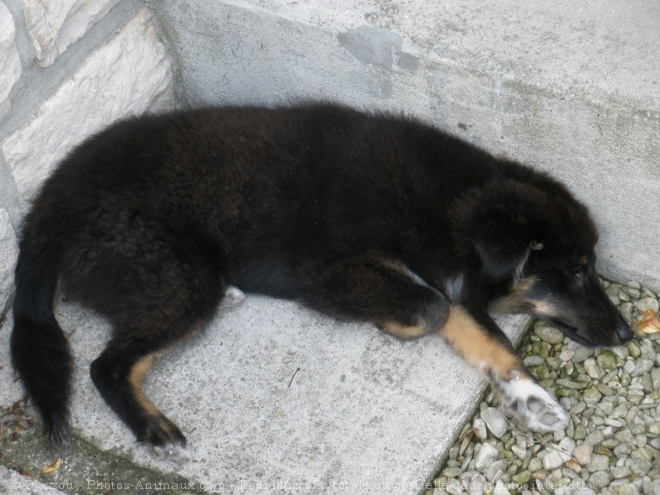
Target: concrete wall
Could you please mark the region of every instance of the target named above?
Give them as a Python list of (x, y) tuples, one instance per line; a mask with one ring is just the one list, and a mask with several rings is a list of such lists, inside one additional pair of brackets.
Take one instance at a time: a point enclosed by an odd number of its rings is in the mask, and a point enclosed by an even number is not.
[(660, 4), (655, 0), (584, 2), (535, 0), (494, 2), (487, 0), (463, 1), (319, 0), (233, 0), (213, 3), (205, 0), (169, 0), (151, 3), (180, 70), (181, 94), (192, 106), (223, 103), (281, 103), (303, 98), (327, 98), (365, 107), (401, 110), (426, 119), (495, 152), (544, 168), (568, 183), (576, 194), (590, 206), (603, 235), (599, 246), (600, 270), (615, 279), (634, 279), (660, 291), (660, 249), (658, 245), (660, 205)]
[(348, 4), (341, 0), (241, 0), (210, 2), (203, 0), (0, 0), (0, 315), (5, 311), (11, 296), (18, 226), (33, 194), (61, 157), (83, 138), (123, 115), (173, 108), (177, 100), (191, 106), (232, 103), (285, 103), (304, 98), (337, 100), (360, 107), (400, 110), (423, 118), (495, 152), (547, 169), (570, 185), (577, 195), (591, 206), (602, 233), (600, 270), (617, 279), (633, 279), (660, 291), (660, 251), (657, 247), (660, 185), (660, 4), (655, 0), (606, 1), (593, 4), (542, 0), (493, 2), (357, 0)]
[(160, 41), (148, 10), (137, 0), (0, 0), (0, 315), (5, 311), (11, 298), (16, 253), (16, 234), (22, 216), (36, 190), (58, 161), (73, 147), (87, 136), (118, 118), (151, 110), (156, 111), (174, 107), (173, 74), (164, 46)]

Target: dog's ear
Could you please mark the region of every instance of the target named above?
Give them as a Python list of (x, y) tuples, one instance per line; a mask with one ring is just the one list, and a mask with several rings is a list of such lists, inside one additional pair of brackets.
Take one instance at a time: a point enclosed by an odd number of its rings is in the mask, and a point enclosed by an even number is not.
[(519, 276), (531, 250), (542, 250), (544, 237), (548, 234), (548, 219), (544, 213), (547, 206), (547, 196), (538, 188), (512, 180), (490, 182), (485, 186), (471, 190), (467, 195), (457, 202), (453, 209), (454, 226), (458, 234), (458, 247), (461, 251), (472, 250), (478, 254), (486, 274), (494, 278), (500, 278), (511, 275)]

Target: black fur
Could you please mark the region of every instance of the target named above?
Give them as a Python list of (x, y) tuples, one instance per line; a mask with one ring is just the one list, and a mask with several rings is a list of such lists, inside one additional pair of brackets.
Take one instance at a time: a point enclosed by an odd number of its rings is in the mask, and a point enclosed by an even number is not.
[(68, 345), (52, 314), (52, 301), (58, 280), (67, 296), (107, 316), (114, 328), (113, 340), (92, 366), (92, 377), (105, 399), (140, 439), (155, 446), (186, 442), (178, 427), (147, 406), (133, 387), (146, 358), (186, 336), (210, 318), (230, 283), (245, 291), (292, 299), (334, 316), (371, 322), (401, 338), (415, 338), (442, 328), (450, 304), (462, 305), (495, 339), (510, 347), (503, 333), (485, 313), (490, 304), (502, 300), (510, 311), (524, 311), (557, 321), (572, 338), (595, 345), (613, 345), (631, 338), (630, 330), (602, 291), (593, 267), (597, 232), (586, 210), (558, 181), (521, 165), (496, 158), (474, 146), (410, 118), (364, 113), (335, 105), (313, 104), (286, 108), (218, 108), (135, 118), (119, 122), (83, 143), (67, 157), (43, 187), (24, 223), (16, 275), (15, 324), (11, 342), (13, 363), (55, 442), (65, 440), (67, 408), (71, 384), (71, 358)]

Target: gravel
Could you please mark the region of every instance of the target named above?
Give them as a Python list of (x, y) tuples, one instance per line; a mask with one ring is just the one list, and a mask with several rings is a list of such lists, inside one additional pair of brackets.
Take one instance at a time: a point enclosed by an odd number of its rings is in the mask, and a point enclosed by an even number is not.
[(660, 296), (634, 281), (626, 284), (602, 281), (608, 294), (635, 329), (635, 339), (624, 346), (610, 349), (590, 349), (563, 338), (561, 332), (545, 323), (536, 323), (522, 350), (522, 359), (544, 388), (552, 392), (571, 417), (566, 432), (542, 434), (531, 432), (501, 408), (496, 393), (490, 392), (471, 421), (465, 425), (434, 483), (435, 489), (427, 491), (426, 495), (481, 493), (501, 495), (519, 493), (526, 495), (550, 494), (569, 495), (660, 495), (660, 333), (643, 334), (635, 325), (646, 311), (658, 311)]

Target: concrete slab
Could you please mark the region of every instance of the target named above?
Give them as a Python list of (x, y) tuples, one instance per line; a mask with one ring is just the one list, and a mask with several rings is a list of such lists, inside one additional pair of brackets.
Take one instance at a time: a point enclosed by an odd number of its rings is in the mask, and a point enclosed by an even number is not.
[(54, 482), (50, 485), (45, 484), (31, 478), (21, 475), (17, 472), (0, 465), (0, 494), (5, 495), (24, 495), (34, 493), (45, 495), (64, 495), (67, 491), (62, 491), (57, 487), (67, 490), (74, 488), (66, 484), (61, 484)]
[[(486, 384), (475, 371), (463, 363), (438, 336), (404, 344), (367, 325), (344, 323), (321, 316), (293, 303), (252, 296), (239, 307), (221, 310), (206, 331), (157, 365), (145, 383), (146, 393), (182, 428), (189, 440), (193, 461), (178, 468), (154, 460), (102, 402), (89, 377), (88, 368), (108, 337), (108, 327), (101, 319), (74, 305), (60, 304), (56, 311), (64, 331), (75, 331), (70, 339), (76, 355), (75, 393), (72, 410), (74, 431), (101, 448), (132, 459), (136, 464), (177, 473), (197, 482), (197, 488), (228, 494), (253, 492), (273, 494), (353, 494), (373, 490), (394, 495), (420, 493), (435, 471), (439, 462), (473, 409)], [(10, 324), (4, 324), (0, 336), (0, 401), (7, 403), (20, 398), (21, 390), (11, 379), (7, 353)], [(519, 336), (526, 318), (503, 318), (501, 322), (510, 336)]]

